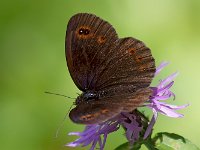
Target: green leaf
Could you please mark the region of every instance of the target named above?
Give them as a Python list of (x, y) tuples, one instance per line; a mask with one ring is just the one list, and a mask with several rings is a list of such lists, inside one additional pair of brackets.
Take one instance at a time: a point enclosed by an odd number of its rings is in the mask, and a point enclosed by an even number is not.
[(155, 147), (160, 150), (200, 150), (199, 148), (187, 139), (186, 139), (183, 137), (179, 135), (172, 133), (160, 132), (162, 133), (158, 133), (153, 139), (154, 143), (155, 143)]
[(135, 144), (131, 146), (129, 142), (128, 142), (126, 143), (125, 143), (117, 147), (115, 150), (139, 150), (141, 147), (141, 143), (135, 143)]

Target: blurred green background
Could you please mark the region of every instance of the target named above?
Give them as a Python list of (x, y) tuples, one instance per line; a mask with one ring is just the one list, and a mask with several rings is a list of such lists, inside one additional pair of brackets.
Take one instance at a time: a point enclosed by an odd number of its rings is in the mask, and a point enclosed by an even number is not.
[[(199, 117), (200, 109), (200, 95), (199, 97), (200, 74), (200, 0), (194, 0), (122, 0), (63, 0), (61, 1), (49, 0), (38, 1), (16, 0), (11, 1), (1, 0), (0, 5), (0, 88), (1, 95), (0, 104), (0, 150), (61, 150), (74, 149), (63, 146), (67, 143), (77, 139), (73, 136), (67, 136), (67, 133), (73, 131), (83, 131), (83, 125), (77, 125), (71, 122), (68, 117), (60, 131), (58, 137), (54, 138), (57, 129), (73, 102), (73, 100), (53, 95), (44, 94), (44, 91), (55, 92), (76, 98), (78, 90), (73, 83), (67, 69), (65, 58), (64, 46), (66, 26), (68, 21), (71, 16), (79, 12), (86, 12), (93, 13), (110, 22), (116, 29), (120, 37), (131, 36), (140, 39), (150, 47), (158, 65), (161, 61), (166, 60), (172, 63), (154, 80), (153, 86), (160, 79), (176, 71), (180, 72), (173, 89), (176, 94), (176, 101), (171, 103), (180, 105), (186, 103), (190, 103), (190, 107), (180, 112), (186, 116), (181, 119), (176, 119), (170, 118), (160, 115), (155, 127), (154, 132), (164, 131), (177, 133), (186, 137), (200, 147), (200, 121)], [(121, 130), (109, 136), (105, 149), (109, 150), (114, 148), (126, 141), (123, 131)]]

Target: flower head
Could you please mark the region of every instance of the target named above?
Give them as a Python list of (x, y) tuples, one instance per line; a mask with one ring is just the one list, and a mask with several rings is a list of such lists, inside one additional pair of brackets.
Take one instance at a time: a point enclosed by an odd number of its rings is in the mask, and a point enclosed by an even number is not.
[(123, 121), (122, 120), (121, 125), (125, 128), (126, 132), (126, 137), (128, 141), (132, 144), (138, 140), (140, 136), (140, 134), (143, 128), (142, 119), (141, 121), (141, 116), (138, 115), (136, 111), (135, 112), (129, 113), (121, 113), (122, 116), (124, 116)]
[[(155, 87), (151, 87), (153, 91), (153, 93), (148, 102), (149, 102), (146, 106), (153, 110), (153, 116), (145, 133), (144, 138), (144, 139), (148, 137), (149, 133), (150, 134), (154, 124), (155, 124), (158, 114), (158, 112), (169, 117), (178, 118), (183, 117), (183, 115), (176, 112), (174, 111), (181, 109), (182, 109), (188, 106), (188, 104), (180, 106), (172, 105), (166, 103), (165, 101), (171, 98), (171, 97), (175, 98), (175, 94), (169, 89), (173, 86), (174, 82), (174, 79), (177, 75), (179, 73), (174, 73), (166, 78), (166, 79), (160, 81), (160, 83)], [(160, 63), (162, 64), (158, 67), (156, 71), (156, 75), (167, 65), (169, 64), (165, 62), (166, 63)]]
[(140, 132), (141, 132), (143, 128), (142, 125), (141, 120), (135, 111), (130, 113), (122, 113), (116, 117), (109, 120), (103, 123), (98, 125), (99, 124), (91, 125), (87, 125), (84, 131), (82, 132), (72, 132), (67, 135), (75, 135), (79, 136), (79, 139), (66, 145), (66, 146), (73, 147), (82, 146), (86, 146), (90, 144), (92, 145), (90, 149), (90, 150), (94, 150), (97, 144), (99, 145), (99, 149), (102, 150), (103, 150), (106, 142), (107, 136), (108, 134), (113, 132), (119, 129), (120, 125), (126, 130), (126, 136), (129, 142), (133, 144), (134, 144), (134, 142), (138, 140), (140, 136)]
[[(92, 144), (90, 150), (94, 150), (95, 147), (97, 143), (99, 144), (100, 148), (100, 150), (103, 150), (107, 137), (108, 134), (115, 131), (119, 129), (119, 121), (117, 120), (110, 120), (98, 125), (99, 124), (93, 125), (87, 125), (84, 131), (82, 132), (72, 132), (68, 134), (71, 135), (76, 135), (80, 137), (80, 138), (75, 141), (68, 144), (65, 146), (75, 147), (80, 145), (85, 146)], [(103, 142), (101, 136), (101, 135), (103, 135)]]

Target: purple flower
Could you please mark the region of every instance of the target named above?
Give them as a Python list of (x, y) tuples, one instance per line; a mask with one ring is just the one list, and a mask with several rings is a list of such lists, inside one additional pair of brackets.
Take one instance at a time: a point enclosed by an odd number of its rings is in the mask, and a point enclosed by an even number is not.
[[(169, 117), (178, 118), (180, 118), (184, 116), (174, 111), (181, 109), (182, 109), (188, 106), (188, 104), (180, 106), (170, 105), (163, 101), (165, 101), (172, 97), (176, 98), (175, 97), (175, 94), (171, 91), (170, 90), (174, 83), (173, 79), (177, 76), (177, 73), (174, 73), (166, 78), (166, 79), (160, 81), (160, 83), (156, 86), (158, 87), (152, 87), (153, 93), (151, 97), (150, 96), (149, 104), (145, 105), (154, 111), (153, 112), (153, 116), (145, 133), (144, 138), (145, 140), (151, 132), (154, 124), (155, 124), (158, 114), (158, 112)], [(165, 62), (164, 62), (158, 67), (156, 71), (156, 75), (169, 63)]]
[(141, 121), (136, 113), (132, 112), (133, 113), (122, 113), (116, 117), (105, 122), (99, 125), (87, 125), (84, 131), (82, 132), (72, 132), (67, 135), (76, 135), (80, 137), (80, 138), (75, 141), (68, 144), (65, 146), (73, 147), (82, 146), (86, 146), (90, 144), (92, 145), (90, 149), (90, 150), (94, 150), (97, 144), (99, 145), (99, 149), (102, 150), (104, 149), (105, 144), (107, 137), (108, 134), (113, 132), (119, 129), (120, 125), (126, 130), (126, 136), (128, 140), (131, 144), (135, 144), (133, 143), (138, 140), (140, 136), (140, 132), (141, 132), (143, 128), (141, 122), (139, 121)]
[(125, 117), (122, 118), (121, 125), (125, 128), (126, 132), (126, 137), (129, 142), (133, 145), (135, 141), (136, 142), (139, 139), (140, 135), (141, 132), (143, 128), (142, 121), (140, 117), (136, 112), (131, 112), (133, 113), (121, 113), (121, 115)]
[[(104, 148), (107, 137), (108, 134), (115, 131), (119, 129), (119, 125), (120, 119), (114, 119), (114, 118), (112, 119), (107, 121), (103, 123), (98, 125), (99, 124), (93, 125), (87, 125), (84, 131), (82, 132), (72, 132), (67, 135), (76, 135), (80, 137), (80, 138), (75, 141), (68, 144), (65, 146), (76, 147), (80, 145), (83, 146), (88, 146), (86, 145), (92, 144), (90, 150), (94, 150), (97, 144), (98, 143), (100, 147), (100, 150), (103, 150)], [(103, 141), (102, 138), (102, 134), (103, 136)]]
[[(86, 126), (84, 131), (82, 132), (72, 132), (67, 135), (74, 135), (79, 136), (79, 138), (73, 142), (70, 143), (65, 146), (73, 147), (82, 146), (86, 146), (91, 144), (90, 150), (94, 150), (98, 143), (100, 150), (103, 150), (105, 146), (106, 141), (108, 134), (118, 130), (121, 125), (125, 130), (126, 132), (126, 137), (127, 139), (132, 145), (140, 139), (142, 136), (144, 140), (151, 134), (154, 123), (155, 124), (158, 114), (158, 112), (169, 117), (179, 118), (184, 116), (174, 111), (187, 107), (189, 105), (178, 106), (167, 104), (165, 101), (172, 97), (176, 98), (175, 97), (175, 95), (170, 89), (174, 83), (173, 79), (177, 76), (177, 73), (174, 73), (166, 78), (166, 79), (160, 81), (160, 83), (155, 87), (151, 87), (153, 91), (153, 93), (150, 98), (145, 105), (147, 107), (153, 110), (153, 116), (151, 120), (148, 124), (148, 126), (147, 127), (147, 122), (148, 122), (143, 115), (136, 110), (132, 112), (123, 112), (116, 117), (113, 118), (107, 121), (100, 124), (90, 125)], [(157, 75), (164, 67), (168, 65), (168, 63), (167, 62), (163, 62), (159, 67), (157, 67), (155, 75)], [(141, 131), (145, 131), (145, 133), (143, 132)]]

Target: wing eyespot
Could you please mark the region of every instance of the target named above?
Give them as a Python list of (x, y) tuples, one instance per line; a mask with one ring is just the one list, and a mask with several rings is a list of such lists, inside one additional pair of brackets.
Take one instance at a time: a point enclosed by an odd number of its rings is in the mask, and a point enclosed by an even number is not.
[(76, 34), (78, 38), (85, 39), (92, 37), (94, 35), (91, 33), (91, 29), (89, 27), (85, 26), (83, 26), (79, 27), (76, 31)]
[(79, 35), (88, 35), (90, 32), (90, 30), (88, 29), (80, 28), (79, 31)]

